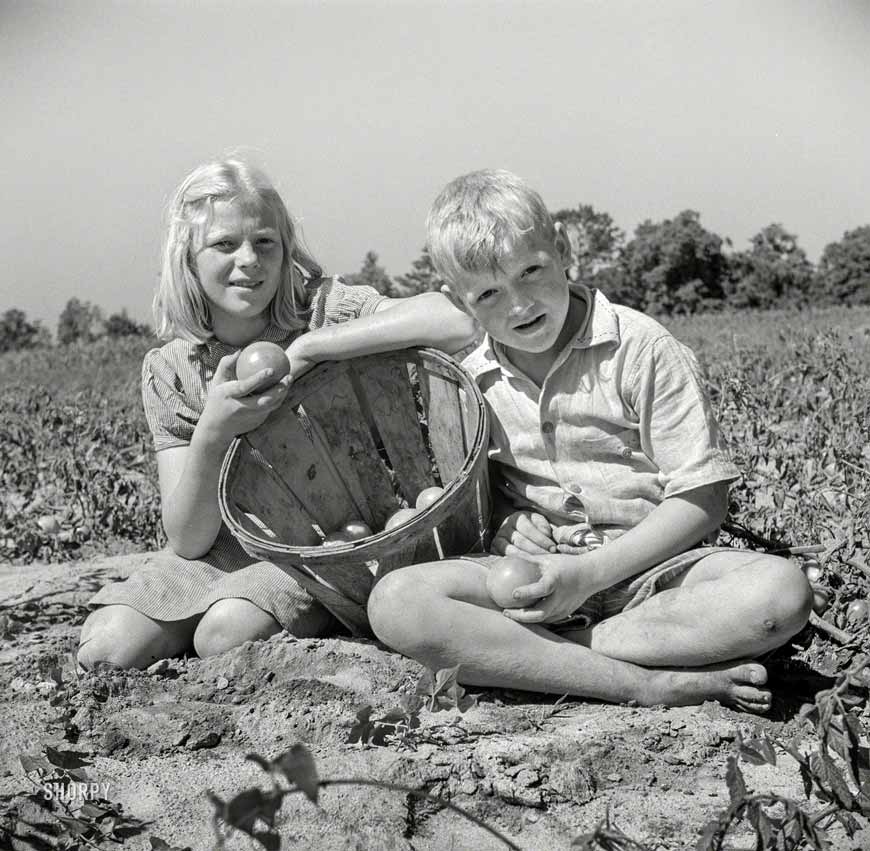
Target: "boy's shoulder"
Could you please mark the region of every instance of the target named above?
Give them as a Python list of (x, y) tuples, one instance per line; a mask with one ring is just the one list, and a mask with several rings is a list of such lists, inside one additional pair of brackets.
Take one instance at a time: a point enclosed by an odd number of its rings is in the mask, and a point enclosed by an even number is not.
[[(638, 350), (657, 339), (673, 336), (664, 326), (653, 318), (633, 308), (612, 302), (600, 290), (580, 284), (574, 284), (571, 289), (583, 294), (590, 308), (590, 315), (575, 343), (578, 348), (592, 348), (596, 346), (627, 347)], [(487, 334), (481, 343), (462, 362), (463, 367), (476, 379), (491, 371), (500, 369), (500, 363), (491, 338)]]

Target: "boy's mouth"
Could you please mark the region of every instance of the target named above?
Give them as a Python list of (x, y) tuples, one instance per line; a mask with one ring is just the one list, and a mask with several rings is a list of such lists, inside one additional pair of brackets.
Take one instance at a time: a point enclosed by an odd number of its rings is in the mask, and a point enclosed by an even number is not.
[(546, 314), (542, 314), (529, 321), (514, 326), (514, 330), (522, 333), (537, 330), (542, 324), (545, 319)]

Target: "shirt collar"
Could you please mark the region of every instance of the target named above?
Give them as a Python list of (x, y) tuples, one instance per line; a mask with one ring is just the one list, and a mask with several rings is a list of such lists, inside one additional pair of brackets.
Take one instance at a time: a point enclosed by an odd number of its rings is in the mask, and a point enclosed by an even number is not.
[[(582, 284), (573, 282), (568, 285), (571, 292), (585, 299), (587, 306), (587, 314), (581, 327), (569, 345), (574, 349), (583, 349), (610, 343), (618, 344), (620, 339), (618, 321), (613, 306), (602, 292)], [(513, 371), (499, 344), (487, 334), (482, 342), (463, 362), (463, 366), (476, 378), (494, 370)]]

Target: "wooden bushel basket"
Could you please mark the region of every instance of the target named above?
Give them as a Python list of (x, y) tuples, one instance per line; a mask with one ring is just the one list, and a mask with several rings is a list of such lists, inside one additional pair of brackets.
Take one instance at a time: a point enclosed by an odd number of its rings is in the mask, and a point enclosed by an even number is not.
[[(490, 506), (487, 470), (488, 421), (482, 395), (473, 380), (450, 357), (431, 349), (410, 349), (318, 365), (292, 385), (287, 400), (264, 424), (232, 441), (220, 472), (219, 501), (223, 520), (248, 554), (280, 565), (357, 635), (371, 635), (365, 605), (376, 579), (399, 567), (487, 549)], [(418, 492), (435, 484), (445, 488), (441, 498), (399, 527), (381, 532), (388, 518), (407, 503), (413, 508)], [(364, 520), (375, 534), (356, 542), (322, 547), (323, 537), (352, 519)]]

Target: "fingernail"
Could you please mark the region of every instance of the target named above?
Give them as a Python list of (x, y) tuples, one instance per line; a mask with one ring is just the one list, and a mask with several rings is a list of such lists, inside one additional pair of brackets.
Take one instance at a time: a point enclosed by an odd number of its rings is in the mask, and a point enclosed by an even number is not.
[(553, 553), (557, 552), (557, 547), (554, 545), (551, 546), (547, 548), (549, 553)]

